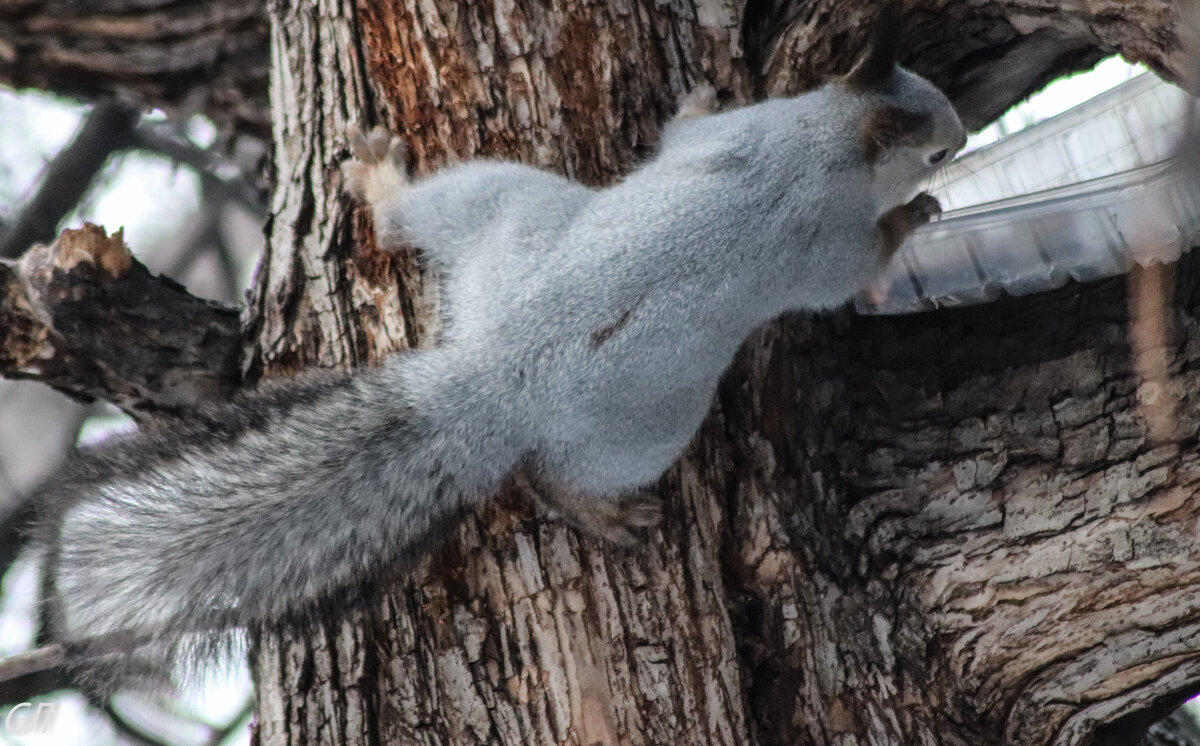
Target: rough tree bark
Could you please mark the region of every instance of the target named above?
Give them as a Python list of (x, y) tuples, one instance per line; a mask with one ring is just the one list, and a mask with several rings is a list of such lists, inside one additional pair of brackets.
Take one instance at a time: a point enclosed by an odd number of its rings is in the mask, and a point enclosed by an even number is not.
[[(847, 313), (782, 320), (746, 342), (691, 450), (661, 481), (669, 518), (636, 554), (607, 546), (535, 516), (526, 497), (510, 488), (414, 574), (384, 581), (382, 600), (315, 631), (265, 631), (255, 649), (260, 744), (965, 744), (1130, 744), (1149, 719), (1200, 688), (1200, 565), (1191, 549), (1198, 523), (1195, 385), (1200, 365), (1200, 304), (1190, 258), (1182, 265), (1169, 355), (1182, 413), (1172, 443), (1152, 446), (1134, 409), (1138, 390), (1129, 364), (1123, 284), (1118, 280), (975, 309), (899, 319), (865, 319)], [(384, 122), (407, 137), (421, 172), (475, 152), (519, 158), (598, 184), (618, 177), (649, 151), (678, 94), (706, 80), (733, 103), (801, 89), (850, 64), (874, 5), (863, 0), (540, 2), (277, 0), (268, 7), (276, 181), (266, 249), (253, 299), (247, 367), (253, 374), (284, 375), (307, 365), (369, 365), (396, 348), (432, 344), (437, 331), (436, 278), (421, 273), (414, 255), (386, 256), (375, 250), (368, 221), (341, 196), (337, 171), (350, 121)], [(908, 4), (907, 62), (949, 90), (968, 122), (981, 124), (1042, 83), (1118, 50), (1176, 79), (1189, 71), (1178, 6), (1164, 1), (971, 4), (931, 0)], [(18, 21), (47, 8), (68, 16), (79, 4), (28, 2)], [(168, 89), (138, 88), (150, 101)]]

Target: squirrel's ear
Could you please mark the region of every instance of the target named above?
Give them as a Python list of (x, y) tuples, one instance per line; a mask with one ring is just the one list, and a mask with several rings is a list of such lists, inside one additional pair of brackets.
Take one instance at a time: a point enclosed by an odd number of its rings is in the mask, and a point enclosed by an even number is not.
[(888, 3), (881, 11), (876, 20), (870, 41), (865, 52), (842, 81), (847, 85), (859, 89), (879, 88), (892, 74), (898, 58), (901, 29), (901, 16), (895, 4)]

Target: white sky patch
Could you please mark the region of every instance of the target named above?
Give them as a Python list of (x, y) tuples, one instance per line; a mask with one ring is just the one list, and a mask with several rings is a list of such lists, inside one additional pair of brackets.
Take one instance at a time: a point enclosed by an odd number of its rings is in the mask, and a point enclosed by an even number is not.
[(82, 120), (82, 110), (78, 105), (44, 94), (31, 92), (19, 93), (6, 89), (0, 89), (0, 121), (4, 122), (6, 135), (0, 139), (0, 214), (10, 215), (30, 195), (46, 165), (71, 138)]
[(93, 445), (115, 434), (136, 431), (136, 424), (130, 417), (111, 405), (106, 405), (103, 410), (90, 416), (81, 427), (77, 440), (77, 444), (82, 446)]
[(77, 226), (85, 221), (106, 227), (111, 232), (123, 226), (125, 241), (135, 255), (143, 256), (149, 249), (167, 241), (181, 231), (199, 207), (199, 177), (190, 169), (176, 165), (164, 157), (144, 152), (131, 152), (117, 155), (106, 165), (79, 209), (66, 217), (63, 226)]
[(0, 658), (7, 657), (31, 649), (33, 645), (35, 632), (32, 620), (34, 616), (39, 563), (35, 562), (27, 552), (19, 558), (5, 575), (0, 586)]

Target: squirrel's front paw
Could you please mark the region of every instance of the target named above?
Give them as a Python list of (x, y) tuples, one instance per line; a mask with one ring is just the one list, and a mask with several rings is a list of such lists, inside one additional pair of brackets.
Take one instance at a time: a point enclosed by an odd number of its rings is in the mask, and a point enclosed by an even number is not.
[(939, 216), (942, 212), (942, 208), (938, 200), (933, 196), (925, 192), (921, 192), (914, 197), (910, 202), (905, 205), (908, 212), (916, 224), (924, 224), (934, 217)]
[(888, 260), (897, 251), (905, 239), (921, 226), (929, 222), (931, 218), (940, 215), (942, 211), (940, 204), (936, 198), (922, 191), (907, 203), (895, 207), (883, 214), (876, 223), (879, 229), (883, 259)]
[(408, 186), (406, 148), (404, 141), (379, 126), (366, 135), (355, 125), (349, 125), (347, 132), (348, 142), (353, 158), (342, 163), (342, 171), (347, 191), (358, 200), (370, 204), (376, 204), (393, 197)]

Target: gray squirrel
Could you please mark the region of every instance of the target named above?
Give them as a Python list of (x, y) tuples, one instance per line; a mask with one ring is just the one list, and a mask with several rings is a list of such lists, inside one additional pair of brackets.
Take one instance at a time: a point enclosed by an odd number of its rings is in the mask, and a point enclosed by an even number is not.
[(396, 354), (376, 368), (346, 373), (326, 372), (268, 384), (225, 405), (201, 409), (190, 422), (104, 443), (77, 458), (42, 492), (48, 506), (38, 534), (46, 545), (50, 616), (55, 637), (81, 651), (101, 640), (179, 652), (184, 637), (281, 621), (420, 558), (446, 536), (456, 519), (520, 474), (541, 498), (579, 525), (606, 537), (629, 540), (628, 528), (654, 523), (658, 508), (638, 491), (655, 482), (687, 446), (708, 411), (719, 379), (747, 334), (786, 311), (834, 309), (862, 290), (910, 232), (940, 211), (937, 201), (916, 188), (965, 144), (965, 131), (948, 99), (928, 81), (896, 65), (886, 33), (846, 76), (811, 92), (716, 113), (712, 88), (698, 87), (665, 129), (657, 154), (612, 187), (594, 189), (516, 162), (474, 160), (410, 181), (402, 142), (383, 131), (349, 134), (354, 159), (343, 167), (349, 192), (370, 206), (381, 247), (413, 245), (442, 270), (446, 332), (438, 347)]

